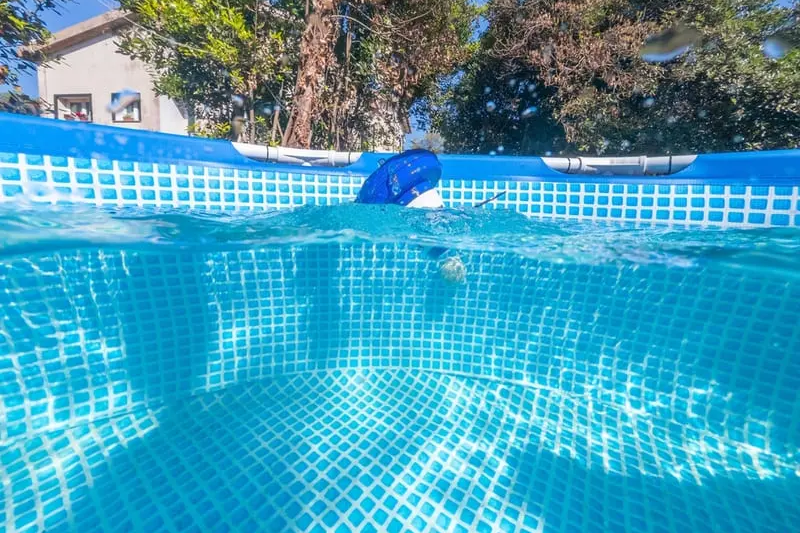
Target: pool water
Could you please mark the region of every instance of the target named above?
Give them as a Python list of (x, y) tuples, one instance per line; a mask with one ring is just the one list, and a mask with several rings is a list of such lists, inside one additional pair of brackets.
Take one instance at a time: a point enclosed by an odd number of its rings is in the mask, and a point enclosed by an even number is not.
[[(800, 522), (800, 229), (721, 230), (543, 222), (500, 210), (420, 211), (368, 206), (340, 206), (241, 216), (85, 208), (5, 208), (0, 217), (0, 519), (7, 531), (597, 532), (789, 532)], [(449, 282), (439, 269), (454, 256), (467, 268), (464, 282)], [(429, 253), (432, 246), (447, 249), (438, 259)]]

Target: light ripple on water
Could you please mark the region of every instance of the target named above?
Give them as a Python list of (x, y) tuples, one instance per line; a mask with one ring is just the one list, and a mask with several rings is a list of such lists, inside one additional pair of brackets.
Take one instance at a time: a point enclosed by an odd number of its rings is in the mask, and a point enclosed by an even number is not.
[(247, 249), (276, 246), (298, 246), (325, 243), (395, 243), (460, 250), (506, 253), (552, 262), (592, 264), (623, 263), (633, 265), (662, 264), (677, 267), (693, 267), (711, 263), (723, 264), (732, 268), (752, 268), (800, 275), (800, 228), (763, 228), (737, 229), (637, 226), (611, 223), (536, 220), (504, 209), (420, 210), (396, 207), (352, 204), (323, 207), (308, 206), (290, 210), (238, 213), (194, 212), (164, 209), (101, 208), (90, 206), (33, 205), (0, 207), (0, 256), (32, 254), (69, 248), (108, 247), (135, 249), (165, 248), (211, 250)]

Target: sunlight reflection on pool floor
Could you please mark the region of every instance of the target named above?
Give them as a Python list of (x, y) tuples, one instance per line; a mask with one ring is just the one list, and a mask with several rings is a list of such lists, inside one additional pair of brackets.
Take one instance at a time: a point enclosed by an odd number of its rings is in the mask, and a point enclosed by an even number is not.
[(12, 446), (6, 453), (20, 456), (8, 466), (35, 488), (37, 506), (44, 508), (47, 531), (219, 531), (531, 531), (728, 532), (787, 531), (800, 519), (800, 481), (789, 464), (775, 456), (774, 470), (738, 462), (742, 448), (722, 440), (713, 451), (699, 443), (661, 440), (646, 423), (629, 426), (626, 417), (597, 416), (597, 404), (583, 398), (550, 390), (439, 373), (397, 369), (306, 373), (229, 387), (220, 392), (200, 395), (151, 411), (141, 411), (36, 437)]

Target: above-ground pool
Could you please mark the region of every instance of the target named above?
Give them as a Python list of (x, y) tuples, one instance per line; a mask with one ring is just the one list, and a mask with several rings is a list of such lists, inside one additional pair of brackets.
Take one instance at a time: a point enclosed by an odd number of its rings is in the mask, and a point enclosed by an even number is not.
[[(433, 211), (350, 204), (380, 156), (366, 154), (349, 168), (295, 167), (246, 160), (225, 143), (2, 115), (0, 125), (0, 521), (6, 531), (583, 532), (788, 532), (800, 530), (800, 155), (790, 152), (700, 157), (684, 170), (666, 175), (568, 175), (550, 169), (538, 159), (442, 157), (445, 175), (439, 188), (449, 210)], [(446, 276), (442, 265), (457, 258), (465, 278)], [(504, 190), (505, 196), (479, 209), (468, 207)]]

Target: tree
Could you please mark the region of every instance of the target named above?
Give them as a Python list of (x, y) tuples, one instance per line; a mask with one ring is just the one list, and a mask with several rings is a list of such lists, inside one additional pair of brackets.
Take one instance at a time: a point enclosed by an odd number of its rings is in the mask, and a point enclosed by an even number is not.
[[(458, 128), (476, 121), (472, 113), (487, 98), (480, 92), (485, 82), (493, 95), (507, 90), (501, 86), (520, 73), (537, 87), (538, 113), (530, 128), (553, 133), (553, 151), (560, 150), (564, 138), (568, 151), (577, 153), (634, 152), (661, 153), (716, 151), (797, 146), (800, 141), (800, 53), (795, 50), (778, 59), (767, 58), (761, 49), (766, 38), (778, 31), (788, 32), (786, 25), (796, 6), (784, 8), (769, 0), (652, 0), (644, 2), (629, 0), (557, 0), (541, 1), (493, 0), (487, 8), (488, 28), (482, 39), (480, 56), (452, 93), (467, 94), (467, 101), (441, 111), (435, 117), (448, 143), (485, 151), (478, 136), (470, 141)], [(665, 63), (647, 63), (639, 55), (647, 37), (681, 24), (698, 29), (703, 39), (688, 53)], [(495, 142), (523, 154), (541, 150), (541, 142), (523, 143), (528, 137), (506, 127), (492, 127), (497, 115), (480, 118)], [(500, 71), (495, 81), (482, 73)], [(522, 113), (521, 104), (512, 113)]]
[(46, 102), (39, 100), (33, 99), (27, 95), (22, 93), (20, 89), (14, 92), (10, 91), (4, 94), (0, 94), (0, 112), (4, 112), (37, 116), (40, 115), (42, 107), (46, 106)]
[[(121, 6), (136, 15), (136, 25), (121, 39), (120, 52), (146, 62), (153, 76), (155, 90), (187, 105), (195, 117), (195, 133), (216, 137), (227, 136), (246, 141), (266, 140), (273, 125), (271, 118), (275, 109), (282, 104), (282, 92), (293, 75), (293, 58), (297, 53), (295, 42), (301, 28), (300, 1), (275, 5), (259, 0), (197, 1), (187, 0), (121, 0)], [(240, 132), (231, 132), (232, 120), (237, 111), (239, 101), (243, 110), (246, 127)]]
[(11, 0), (2, 0), (0, 4), (0, 84), (16, 85), (20, 74), (31, 71), (35, 71), (37, 63), (44, 62), (47, 58), (40, 53), (29, 51), (38, 45), (43, 45), (50, 35), (41, 17), (47, 11), (57, 11), (65, 3), (60, 0), (37, 0), (33, 1)]
[(552, 97), (555, 91), (539, 84), (536, 74), (532, 69), (504, 63), (486, 55), (488, 48), (484, 39), (481, 49), (451, 83), (442, 87), (443, 91), (434, 98), (426, 100), (417, 113), (423, 118), (428, 117), (427, 126), (442, 134), (446, 151), (450, 153), (483, 153), (518, 154), (555, 152), (563, 150), (566, 145), (564, 130), (552, 116)]
[(311, 145), (313, 112), (315, 105), (320, 100), (322, 85), (325, 74), (334, 59), (333, 50), (337, 24), (334, 17), (337, 5), (336, 0), (313, 0), (313, 10), (306, 14), (306, 25), (302, 38), (300, 49), (300, 62), (294, 92), (293, 110), (284, 140), (284, 145), (307, 147)]
[(468, 0), (317, 0), (301, 1), (207, 0), (200, 2), (185, 0), (122, 0), (123, 7), (136, 15), (137, 25), (122, 41), (121, 52), (143, 60), (153, 73), (156, 91), (186, 103), (198, 119), (197, 132), (214, 136), (230, 135), (236, 94), (244, 96), (245, 141), (281, 141), (292, 146), (364, 150), (397, 148), (408, 125), (408, 112), (414, 101), (434, 91), (440, 80), (468, 57), (476, 10)]
[[(366, 150), (391, 150), (401, 148), (403, 135), (410, 131), (408, 120), (409, 111), (415, 102), (435, 92), (440, 82), (469, 57), (472, 51), (470, 41), (478, 10), (469, 0), (454, 0), (350, 1), (336, 0), (333, 15), (330, 10), (324, 12), (336, 22), (327, 33), (318, 30), (314, 35), (326, 35), (325, 41), (317, 40), (318, 49), (305, 48), (301, 56), (301, 66), (296, 93), (312, 78), (304, 75), (303, 57), (308, 53), (316, 66), (325, 58), (324, 79), (310, 114), (299, 106), (295, 108), (293, 127), (311, 133), (311, 143), (317, 146)], [(289, 141), (305, 146), (310, 139), (305, 135)], [(308, 124), (309, 117), (317, 124), (315, 129)]]

